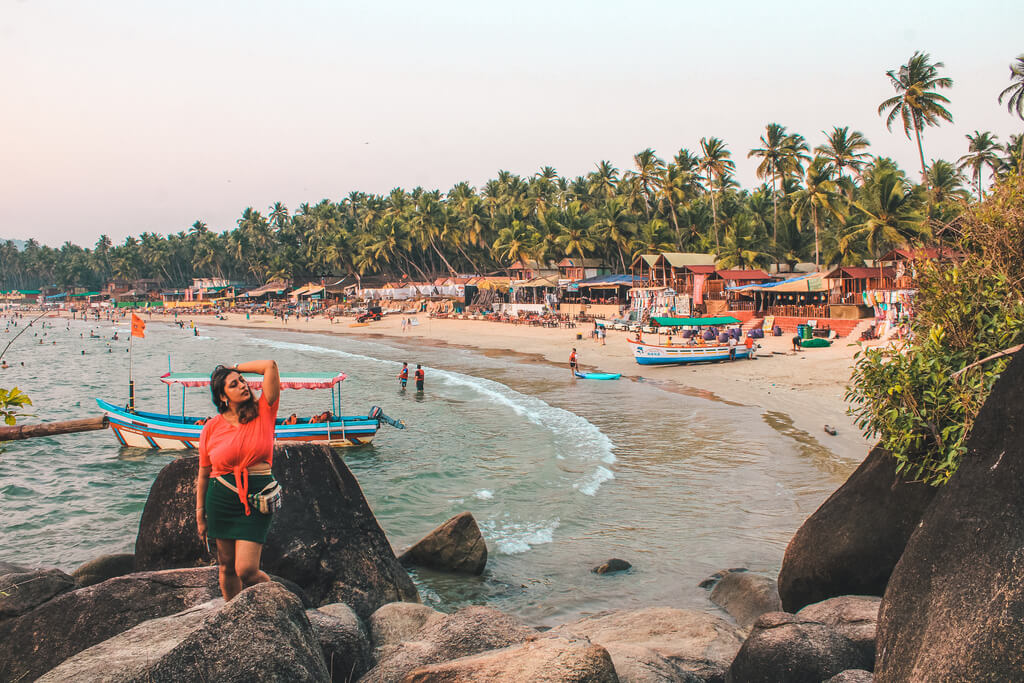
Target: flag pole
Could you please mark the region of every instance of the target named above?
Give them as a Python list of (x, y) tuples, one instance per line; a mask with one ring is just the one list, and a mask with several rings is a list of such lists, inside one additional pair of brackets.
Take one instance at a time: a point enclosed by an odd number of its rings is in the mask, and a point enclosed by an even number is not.
[(132, 320), (130, 333), (129, 356), (129, 404), (128, 406), (129, 412), (135, 413), (135, 401), (133, 375), (133, 354), (134, 324)]

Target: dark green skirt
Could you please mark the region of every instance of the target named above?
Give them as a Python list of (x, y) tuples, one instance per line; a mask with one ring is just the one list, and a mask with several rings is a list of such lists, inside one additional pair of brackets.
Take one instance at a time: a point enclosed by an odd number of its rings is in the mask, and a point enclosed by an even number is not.
[[(247, 516), (238, 494), (222, 484), (215, 478), (210, 477), (205, 500), (208, 537), (212, 539), (224, 539), (245, 540), (264, 544), (272, 518), (272, 514), (262, 514), (254, 510)], [(252, 475), (248, 477), (250, 494), (257, 493), (273, 480), (273, 475)], [(223, 477), (234, 486), (235, 482), (233, 474), (227, 474)]]

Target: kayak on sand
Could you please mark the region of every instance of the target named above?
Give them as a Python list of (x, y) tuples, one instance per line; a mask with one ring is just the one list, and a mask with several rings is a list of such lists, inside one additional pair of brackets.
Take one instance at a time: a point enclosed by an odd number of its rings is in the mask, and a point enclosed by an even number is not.
[(575, 372), (575, 377), (582, 379), (605, 380), (615, 380), (621, 378), (621, 373), (597, 373), (591, 372), (585, 373)]

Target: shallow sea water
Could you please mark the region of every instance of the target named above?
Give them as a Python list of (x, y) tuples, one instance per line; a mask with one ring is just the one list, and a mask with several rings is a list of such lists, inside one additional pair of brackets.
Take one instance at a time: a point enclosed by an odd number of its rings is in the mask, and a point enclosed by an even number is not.
[[(165, 411), (168, 393), (157, 378), (169, 368), (205, 372), (218, 363), (273, 357), (284, 371), (344, 371), (350, 376), (343, 384), (343, 412), (364, 414), (373, 404), (408, 424), (406, 431), (383, 427), (371, 446), (342, 451), (396, 551), (463, 509), (474, 513), (491, 553), (486, 571), (479, 579), (419, 571), (414, 574), (424, 601), (445, 611), (466, 604), (487, 603), (537, 624), (549, 624), (605, 609), (654, 605), (707, 608), (706, 594), (696, 584), (719, 568), (745, 566), (756, 571), (777, 572), (787, 542), (799, 525), (857, 466), (804, 442), (787, 425), (786, 416), (667, 391), (656, 381), (588, 381), (571, 379), (567, 370), (518, 356), (498, 356), (445, 347), (415, 347), (400, 340), (369, 340), (318, 334), (208, 327), (199, 334), (154, 320), (136, 345), (134, 370), (139, 408)], [(99, 554), (131, 551), (143, 505), (155, 476), (177, 453), (120, 448), (110, 432), (98, 432), (9, 443), (0, 458), (0, 560), (72, 569)], [(17, 340), (6, 356), (13, 367), (0, 374), (0, 386), (18, 386), (31, 395), (39, 421), (98, 415), (94, 398), (126, 402), (128, 369), (127, 326), (46, 319), (53, 327), (31, 330)], [(285, 391), (281, 413), (313, 414), (329, 407), (329, 392)], [(426, 367), (426, 392), (400, 391), (396, 376), (403, 360)], [(190, 415), (213, 412), (206, 390), (186, 390), (185, 409)], [(613, 556), (635, 565), (629, 573), (599, 576), (589, 570)], [(171, 389), (170, 410), (181, 411), (181, 389)], [(0, 329), (2, 345), (23, 328)]]

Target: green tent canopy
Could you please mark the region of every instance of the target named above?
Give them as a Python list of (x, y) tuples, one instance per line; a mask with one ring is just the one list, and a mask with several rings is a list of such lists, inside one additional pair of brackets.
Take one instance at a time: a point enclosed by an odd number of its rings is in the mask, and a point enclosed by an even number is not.
[(718, 317), (692, 318), (651, 317), (652, 321), (663, 327), (679, 327), (702, 326), (719, 326), (733, 324), (740, 324), (739, 320), (730, 316), (722, 316)]

